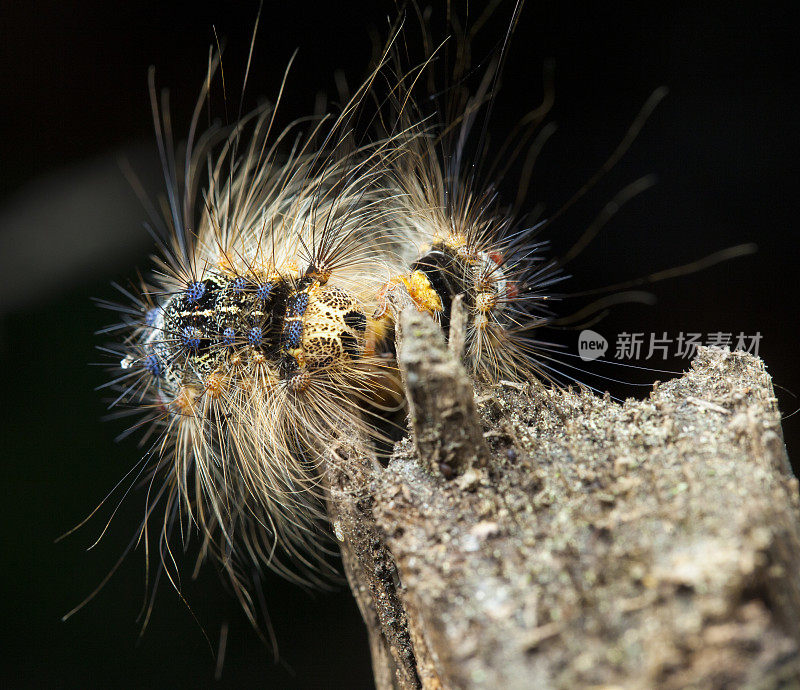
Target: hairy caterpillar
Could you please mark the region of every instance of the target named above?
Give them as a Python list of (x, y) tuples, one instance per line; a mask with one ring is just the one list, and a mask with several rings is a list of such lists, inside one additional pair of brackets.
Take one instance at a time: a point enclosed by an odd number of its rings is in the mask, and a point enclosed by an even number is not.
[[(490, 66), (476, 92), (448, 86), (451, 104), (437, 123), (414, 102), (413, 87), (433, 66), (436, 51), (410, 66), (394, 40), (374, 71), (334, 120), (312, 120), (273, 132), (274, 110), (264, 108), (240, 119), (229, 133), (214, 129), (197, 137), (197, 114), (191, 125), (182, 183), (166, 109), (153, 98), (169, 200), (158, 234), (162, 252), (154, 275), (122, 310), (126, 339), (117, 352), (119, 404), (132, 405), (148, 431), (150, 466), (143, 472), (153, 488), (142, 530), (156, 509), (164, 515), (158, 535), (162, 559), (169, 568), (169, 540), (183, 527), (202, 534), (201, 558), (210, 553), (219, 559), (251, 616), (254, 607), (242, 561), (268, 567), (299, 581), (321, 582), (326, 568), (318, 450), (344, 426), (354, 424), (374, 438), (380, 435), (374, 424), (379, 410), (399, 402), (393, 355), (393, 298), (399, 291), (447, 329), (452, 297), (462, 293), (469, 312), (466, 363), (476, 378), (492, 381), (542, 374), (534, 354), (537, 330), (553, 320), (547, 306), (560, 270), (531, 231), (534, 221), (516, 223), (486, 180), (501, 175), (497, 168), (473, 173), (472, 162), (485, 160), (479, 113), (491, 106), (499, 64)], [(375, 93), (380, 101), (377, 132), (367, 141), (357, 133), (357, 117)], [(463, 62), (452, 79), (457, 85), (467, 67)]]

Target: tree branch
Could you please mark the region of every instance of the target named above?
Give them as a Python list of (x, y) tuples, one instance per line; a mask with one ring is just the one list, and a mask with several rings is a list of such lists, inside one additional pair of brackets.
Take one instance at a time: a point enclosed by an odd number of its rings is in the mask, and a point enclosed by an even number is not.
[(503, 688), (612, 686), (629, 687), (772, 687), (800, 681), (800, 533), (798, 485), (789, 468), (771, 381), (760, 360), (743, 353), (703, 348), (684, 377), (655, 386), (648, 400), (616, 403), (583, 390), (547, 389), (537, 383), (478, 389), (476, 398), (462, 368), (428, 318), (404, 313), (397, 356), (406, 382), (413, 438), (399, 442), (386, 469), (350, 442), (332, 449), (329, 509), (350, 583), (370, 633), (377, 688)]

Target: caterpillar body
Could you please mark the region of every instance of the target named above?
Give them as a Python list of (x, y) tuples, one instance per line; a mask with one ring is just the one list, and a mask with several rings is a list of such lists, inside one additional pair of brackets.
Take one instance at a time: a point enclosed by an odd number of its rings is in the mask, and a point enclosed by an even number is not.
[[(265, 106), (242, 118), (227, 132), (216, 126), (198, 138), (196, 124), (218, 61), (213, 60), (190, 127), (181, 175), (166, 106), (151, 83), (152, 102), (167, 191), (165, 211), (150, 213), (160, 252), (154, 273), (137, 291), (124, 290), (131, 303), (106, 305), (122, 312), (123, 343), (112, 347), (117, 375), (109, 385), (119, 391), (113, 403), (142, 418), (149, 463), (140, 473), (151, 485), (141, 535), (156, 509), (164, 515), (158, 534), (163, 567), (171, 568), (170, 540), (179, 532), (201, 534), (200, 561), (211, 553), (226, 571), (249, 617), (255, 622), (256, 608), (249, 582), (252, 571), (267, 567), (301, 583), (323, 584), (331, 574), (324, 505), (324, 450), (343, 429), (357, 428), (366, 441), (384, 439), (383, 413), (402, 407), (404, 400), (393, 347), (398, 303), (429, 313), (447, 335), (453, 300), (460, 295), (467, 312), (464, 363), (475, 380), (551, 378), (536, 357), (539, 330), (553, 321), (554, 286), (564, 277), (559, 262), (547, 258), (546, 244), (537, 238), (542, 221), (522, 218), (498, 201), (497, 183), (515, 159), (529, 157), (538, 144), (529, 137), (542, 124), (548, 103), (529, 114), (512, 150), (501, 147), (502, 164), (481, 168), (488, 155), (483, 129), (490, 115), (502, 57), (490, 63), (478, 88), (470, 92), (463, 84), (469, 58), (464, 46), (446, 89), (437, 89), (432, 79), (425, 93), (444, 93), (448, 103), (422, 108), (416, 91), (435, 65), (436, 48), (410, 67), (399, 48), (402, 29), (395, 29), (376, 65), (336, 118), (305, 118), (274, 134), (275, 107)], [(358, 129), (361, 119), (374, 123), (369, 139)]]
[[(386, 166), (413, 153), (407, 135), (348, 156), (346, 167), (328, 163), (310, 178), (303, 158), (277, 166), (272, 177), (246, 159), (235, 162), (236, 173), (204, 207), (194, 242), (178, 241), (161, 262), (157, 285), (148, 289), (129, 325), (132, 330), (120, 361), (125, 400), (139, 403), (162, 433), (157, 448), (159, 471), (167, 475), (167, 514), (179, 503), (227, 568), (241, 597), (248, 597), (236, 567), (239, 551), (291, 578), (318, 583), (317, 570), (325, 567), (327, 550), (320, 541), (322, 523), (320, 450), (340, 429), (356, 426), (369, 438), (382, 435), (370, 418), (380, 410), (399, 406), (402, 400), (393, 342), (396, 291), (448, 330), (451, 302), (462, 294), (469, 313), (466, 363), (477, 376), (490, 380), (521, 375), (523, 361), (497, 343), (509, 325), (512, 298), (519, 296), (521, 281), (513, 280), (500, 251), (502, 244), (486, 236), (460, 231), (426, 207), (412, 207), (409, 192)], [(227, 200), (240, 194), (248, 200), (234, 203), (235, 219), (228, 212)], [(275, 548), (289, 553), (294, 566), (283, 563)], [(288, 193), (298, 175), (304, 182)]]

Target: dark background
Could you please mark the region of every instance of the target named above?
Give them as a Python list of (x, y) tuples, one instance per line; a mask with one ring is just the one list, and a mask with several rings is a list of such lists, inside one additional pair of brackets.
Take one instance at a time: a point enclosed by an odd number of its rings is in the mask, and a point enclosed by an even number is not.
[[(3, 624), (1, 673), (13, 687), (55, 686), (194, 687), (214, 684), (214, 654), (222, 620), (231, 624), (227, 657), (219, 687), (370, 687), (366, 636), (348, 592), (309, 594), (271, 577), (265, 591), (281, 654), (278, 663), (253, 634), (210, 567), (197, 583), (185, 582), (185, 593), (199, 624), (167, 584), (161, 586), (151, 624), (140, 640), (136, 618), (144, 590), (142, 549), (128, 557), (97, 599), (64, 624), (59, 618), (98, 584), (126, 545), (144, 506), (140, 492), (128, 497), (96, 550), (84, 551), (102, 531), (109, 509), (62, 543), (52, 541), (86, 515), (139, 457), (135, 442), (113, 443), (121, 425), (100, 422), (104, 407), (94, 389), (106, 375), (87, 363), (98, 360), (93, 333), (110, 319), (90, 303), (89, 296), (114, 297), (109, 281), (133, 278), (135, 266), (146, 267), (150, 243), (140, 223), (144, 215), (117, 168), (116, 155), (124, 150), (153, 190), (158, 190), (146, 82), (147, 66), (156, 64), (158, 83), (170, 86), (176, 132), (183, 133), (204, 74), (213, 25), (227, 42), (224, 64), (230, 92), (238, 94), (257, 3), (82, 2), (6, 3), (0, 21), (0, 89), (3, 135), (0, 139), (0, 344), (2, 348)], [(762, 9), (755, 3), (687, 3), (585, 4), (528, 2), (512, 45), (500, 101), (490, 130), (500, 134), (541, 99), (543, 61), (555, 58), (556, 104), (551, 117), (560, 127), (538, 164), (530, 206), (542, 200), (551, 212), (595, 172), (619, 141), (648, 95), (661, 84), (672, 90), (623, 161), (568, 217), (551, 239), (564, 248), (622, 186), (646, 173), (657, 172), (660, 183), (628, 205), (572, 267), (575, 289), (605, 285), (690, 261), (718, 249), (753, 240), (760, 253), (654, 287), (658, 305), (622, 307), (595, 328), (612, 340), (618, 332), (762, 332), (761, 353), (774, 379), (783, 413), (794, 412), (800, 387), (796, 357), (798, 122), (800, 102), (796, 81), (798, 17), (776, 5)], [(294, 3), (265, 1), (246, 103), (274, 96), (290, 54), (301, 48), (287, 88), (283, 112), (297, 116), (311, 111), (317, 90), (333, 92), (333, 69), (340, 68), (356, 84), (370, 55), (369, 28), (384, 29), (392, 3)], [(505, 3), (475, 48), (479, 58), (502, 36), (511, 8)], [(800, 454), (799, 414), (784, 423), (789, 453)], [(679, 371), (685, 361), (666, 363)], [(664, 377), (645, 371), (644, 380)]]

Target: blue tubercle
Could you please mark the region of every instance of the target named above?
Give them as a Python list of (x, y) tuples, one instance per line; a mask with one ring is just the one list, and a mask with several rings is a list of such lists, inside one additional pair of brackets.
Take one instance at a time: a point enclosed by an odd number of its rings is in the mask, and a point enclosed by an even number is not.
[(263, 301), (266, 301), (270, 299), (273, 288), (273, 283), (265, 283), (258, 286), (256, 293), (257, 298)]
[(261, 327), (253, 327), (248, 333), (248, 341), (254, 348), (260, 345), (262, 341), (263, 333)]
[(195, 302), (199, 300), (205, 295), (206, 287), (204, 283), (200, 281), (192, 281), (188, 286), (185, 292), (186, 298), (191, 302)]
[(142, 361), (142, 367), (154, 377), (159, 378), (162, 372), (160, 360), (156, 354), (152, 353), (146, 356)]
[(309, 303), (309, 297), (307, 293), (302, 292), (289, 298), (287, 304), (286, 317), (296, 317), (304, 315)]
[(290, 350), (299, 348), (300, 347), (303, 330), (303, 323), (300, 321), (285, 322), (283, 333), (283, 341), (284, 349)]
[(192, 326), (185, 326), (181, 332), (181, 338), (183, 346), (188, 350), (195, 351), (200, 349), (202, 334), (200, 330)]

